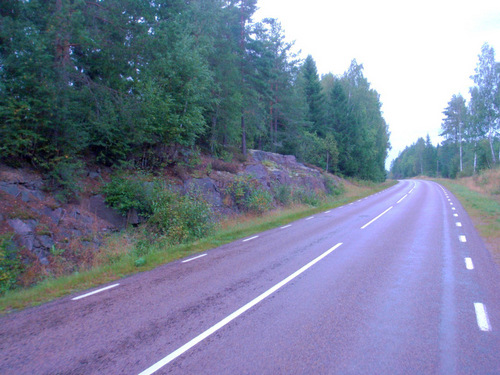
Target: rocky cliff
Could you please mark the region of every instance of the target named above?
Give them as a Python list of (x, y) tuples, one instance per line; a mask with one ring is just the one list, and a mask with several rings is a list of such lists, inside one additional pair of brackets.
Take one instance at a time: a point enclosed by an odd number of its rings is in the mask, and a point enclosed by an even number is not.
[[(140, 218), (132, 211), (126, 218), (107, 206), (99, 188), (110, 179), (110, 170), (87, 170), (84, 178), (79, 182), (82, 188), (77, 201), (62, 204), (54, 198), (54, 192), (49, 190), (47, 181), (42, 178), (40, 174), (28, 169), (14, 169), (0, 165), (0, 234), (11, 239), (16, 246), (23, 251), (25, 263), (36, 264), (48, 272), (65, 273), (79, 265), (92, 264), (92, 254), (98, 251), (103, 239), (108, 233), (122, 229), (128, 224), (139, 224)], [(227, 197), (227, 187), (239, 176), (250, 176), (259, 183), (261, 187), (270, 191), (277, 185), (286, 185), (303, 189), (323, 195), (327, 189), (324, 175), (319, 169), (306, 166), (296, 161), (294, 156), (277, 154), (254, 150), (250, 150), (247, 160), (243, 163), (228, 163), (206, 157), (193, 170), (162, 171), (158, 174), (166, 179), (182, 193), (194, 189), (201, 193), (219, 215), (233, 215), (238, 213), (238, 208)], [(330, 181), (341, 182), (337, 177), (329, 175)], [(61, 264), (61, 257), (55, 257), (64, 253), (65, 261)]]

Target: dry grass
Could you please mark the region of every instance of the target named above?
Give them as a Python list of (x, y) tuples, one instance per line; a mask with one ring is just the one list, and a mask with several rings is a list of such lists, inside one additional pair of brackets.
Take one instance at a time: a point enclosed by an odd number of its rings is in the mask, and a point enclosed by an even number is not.
[(450, 189), (461, 202), (469, 214), (476, 228), (483, 239), (495, 262), (500, 266), (500, 169), (497, 169), (484, 171), (477, 176), (462, 178), (455, 180), (448, 180), (440, 179), (438, 181)]

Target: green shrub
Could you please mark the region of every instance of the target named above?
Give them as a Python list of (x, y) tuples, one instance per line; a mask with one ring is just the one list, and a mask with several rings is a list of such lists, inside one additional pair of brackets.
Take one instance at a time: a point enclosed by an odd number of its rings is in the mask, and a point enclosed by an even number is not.
[(277, 182), (272, 185), (272, 190), (276, 201), (285, 206), (287, 206), (291, 204), (293, 199), (292, 194), (292, 190), (291, 186), (286, 184), (282, 184)]
[(117, 210), (124, 216), (132, 209), (135, 209), (140, 215), (147, 216), (151, 211), (148, 194), (149, 193), (144, 184), (140, 179), (131, 179), (118, 176), (114, 176), (102, 189), (102, 191), (105, 195), (105, 202), (111, 207)]
[(246, 175), (238, 176), (230, 183), (226, 189), (226, 193), (230, 195), (233, 201), (240, 210), (250, 212), (261, 213), (272, 208), (273, 198), (271, 194), (261, 186), (261, 184), (250, 176)]
[(293, 194), (293, 198), (295, 202), (312, 206), (316, 207), (320, 205), (323, 199), (323, 196), (312, 190), (311, 190), (301, 187), (294, 189)]
[(341, 195), (345, 192), (345, 188), (342, 182), (336, 182), (332, 177), (325, 174), (324, 177), (324, 182), (326, 189), (328, 195), (333, 196)]
[(21, 261), (17, 249), (11, 239), (12, 235), (6, 234), (0, 236), (0, 295), (4, 294), (8, 290), (13, 289), (16, 285), (17, 279), (22, 269)]
[(212, 233), (215, 227), (215, 224), (212, 218), (212, 212), (210, 204), (203, 199), (195, 192), (191, 192), (186, 195), (182, 195), (166, 187), (157, 187), (155, 190), (151, 199), (151, 207), (152, 211), (148, 223), (159, 235), (165, 238), (172, 244), (176, 244), (198, 239), (206, 236)]
[(82, 189), (81, 184), (79, 183), (83, 173), (84, 167), (84, 163), (79, 160), (66, 157), (59, 157), (51, 161), (48, 165), (50, 169), (47, 174), (52, 188), (59, 190), (55, 195), (55, 196), (60, 202), (65, 203), (75, 198), (77, 198)]
[(248, 211), (260, 214), (273, 208), (273, 197), (269, 191), (262, 189), (255, 189), (250, 192), (246, 199), (245, 206)]

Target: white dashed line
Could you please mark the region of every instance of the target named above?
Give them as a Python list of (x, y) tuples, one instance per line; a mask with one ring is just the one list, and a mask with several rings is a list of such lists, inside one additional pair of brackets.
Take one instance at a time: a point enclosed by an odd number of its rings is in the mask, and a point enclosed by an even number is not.
[(394, 207), (392, 206), (390, 207), (382, 213), (363, 226), (362, 225), (361, 229), (364, 229), (378, 219), (389, 211)]
[(454, 217), (458, 217), (458, 214), (456, 213), (453, 214)]
[(246, 242), (257, 238), (260, 236), (256, 235), (258, 236), (254, 236), (246, 239), (241, 242)]
[(460, 242), (464, 242), (463, 243), (467, 242), (466, 237), (465, 235), (460, 235), (459, 238)]
[(304, 220), (309, 220), (314, 218), (314, 216), (312, 216), (307, 218)]
[(72, 300), (77, 300), (93, 295), (109, 289), (116, 287), (120, 285), (118, 282), (117, 284), (116, 284), (96, 290), (80, 296), (72, 298)]
[(331, 210), (330, 210), (323, 213), (327, 214), (331, 212)]
[(406, 195), (404, 195), (401, 199), (397, 201), (397, 205), (398, 204), (405, 199), (408, 195), (407, 193)]
[(279, 229), (285, 229), (292, 226), (290, 223), (289, 225), (283, 226)]
[(456, 222), (456, 226), (458, 227), (462, 227), (462, 226), (461, 222)]
[(466, 257), (465, 260), (466, 268), (469, 270), (473, 270), (474, 268), (472, 260), (470, 257)]
[(161, 360), (139, 374), (140, 375), (148, 375), (152, 374), (172, 361), (229, 323), (278, 290), (304, 272), (331, 253), (343, 244), (339, 243), (328, 250), (280, 282), (263, 293), (222, 320), (176, 350)]
[(488, 317), (487, 313), (486, 308), (482, 303), (474, 303), (475, 310), (476, 314), (477, 323), (481, 331), (491, 331), (491, 326)]
[(182, 263), (186, 263), (200, 258), (205, 256), (208, 254), (204, 253), (206, 254), (202, 254), (198, 256), (196, 256), (192, 258), (187, 259), (182, 261)]
[(452, 207), (452, 210), (456, 210), (456, 208), (454, 207)]

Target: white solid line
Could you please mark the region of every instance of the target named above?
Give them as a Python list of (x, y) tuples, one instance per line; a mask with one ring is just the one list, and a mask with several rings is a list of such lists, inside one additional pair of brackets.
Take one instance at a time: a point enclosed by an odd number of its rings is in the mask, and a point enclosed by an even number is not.
[(462, 226), (461, 222), (456, 222), (456, 226), (458, 227), (462, 227)]
[(192, 258), (187, 259), (182, 261), (182, 263), (186, 263), (200, 258), (205, 256), (207, 255), (206, 253), (198, 256), (196, 256)]
[(77, 300), (93, 295), (98, 293), (115, 287), (121, 284), (118, 283), (116, 284), (102, 288), (98, 290), (93, 291), (77, 297), (72, 298), (72, 300)]
[(473, 270), (474, 268), (472, 260), (470, 257), (466, 257), (465, 260), (466, 268), (469, 270)]
[(464, 235), (460, 235), (459, 238), (460, 242), (464, 242), (463, 243), (467, 242), (466, 240), (466, 236)]
[(408, 194), (406, 194), (406, 195), (401, 198), (401, 199), (397, 201), (397, 205), (398, 204), (406, 198)]
[(252, 237), (251, 237), (244, 240), (241, 242), (245, 242), (258, 238), (259, 236), (257, 235)]
[(339, 243), (328, 250), (283, 280), (260, 295), (219, 322), (191, 340), (158, 362), (142, 372), (138, 375), (148, 375), (152, 374), (190, 349), (220, 329), (272, 294), (289, 282), (301, 274), (342, 245), (342, 243)]
[(487, 313), (486, 308), (483, 303), (474, 303), (475, 311), (476, 313), (477, 323), (481, 331), (491, 331), (491, 326), (488, 317)]
[(362, 225), (361, 229), (364, 229), (372, 223), (378, 219), (394, 207), (392, 206), (390, 207), (382, 213), (363, 226)]
[(284, 226), (279, 229), (285, 229), (292, 226), (291, 224)]
[(304, 220), (309, 220), (314, 218), (314, 216), (312, 216), (307, 218)]

